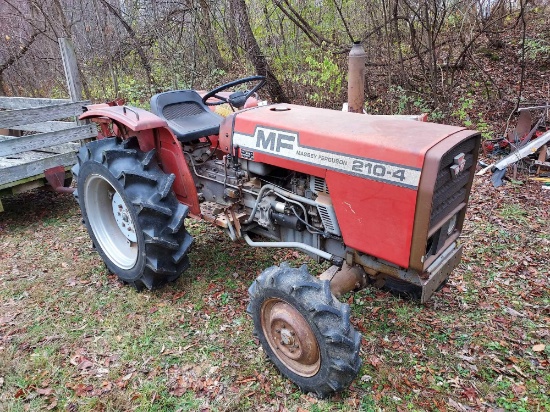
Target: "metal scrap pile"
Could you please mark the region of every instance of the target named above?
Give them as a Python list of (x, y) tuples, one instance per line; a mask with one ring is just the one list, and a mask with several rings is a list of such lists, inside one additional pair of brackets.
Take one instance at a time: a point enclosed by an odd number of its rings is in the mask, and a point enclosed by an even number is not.
[[(550, 109), (550, 104), (543, 105), (519, 108), (520, 114), (516, 128), (509, 131), (505, 137), (495, 140), (488, 140), (483, 142), (483, 149), (485, 156), (491, 157), (510, 152), (506, 156), (497, 162), (489, 165), (483, 164), (484, 168), (477, 175), (481, 175), (490, 169), (493, 173), (491, 180), (494, 186), (498, 187), (504, 184), (505, 175), (508, 168), (512, 165), (515, 179), (519, 162), (531, 172), (537, 175), (536, 180), (542, 181), (543, 185), (550, 184), (550, 163), (549, 159), (550, 153), (549, 147), (550, 137), (550, 121), (548, 116)], [(533, 120), (531, 111), (542, 113)]]

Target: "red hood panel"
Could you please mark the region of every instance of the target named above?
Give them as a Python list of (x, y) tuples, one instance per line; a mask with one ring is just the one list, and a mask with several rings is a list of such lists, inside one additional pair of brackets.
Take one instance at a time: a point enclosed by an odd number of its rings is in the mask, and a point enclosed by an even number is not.
[(464, 129), (444, 125), (291, 105), (284, 105), (291, 110), (272, 110), (280, 105), (254, 108), (236, 114), (232, 139), (233, 150), (239, 145), (241, 157), (325, 178), (345, 244), (352, 248), (407, 268), (409, 262), (419, 182), (426, 152), (444, 139)]
[[(293, 105), (274, 105), (255, 108), (236, 114), (235, 132), (247, 135), (255, 135), (257, 126), (291, 132), (298, 134), (300, 146), (318, 148), (329, 152), (340, 153), (417, 168), (421, 168), (426, 151), (448, 136), (464, 129), (459, 127), (410, 120), (394, 119), (387, 117), (344, 112), (333, 110)], [(282, 111), (272, 110), (284, 106), (291, 110)]]

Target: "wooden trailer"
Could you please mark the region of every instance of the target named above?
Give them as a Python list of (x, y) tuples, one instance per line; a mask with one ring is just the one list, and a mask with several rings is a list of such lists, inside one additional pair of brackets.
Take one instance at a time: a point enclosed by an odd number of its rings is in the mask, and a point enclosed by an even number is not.
[(0, 213), (3, 209), (1, 199), (5, 195), (19, 193), (49, 184), (55, 189), (63, 191), (63, 183), (67, 184), (70, 178), (70, 168), (76, 161), (76, 154), (83, 141), (95, 137), (97, 133), (95, 125), (79, 122), (76, 117), (83, 112), (83, 106), (90, 103), (81, 99), (81, 88), (73, 48), (67, 39), (59, 39), (61, 52), (70, 95), (71, 99), (55, 99), (0, 96)]

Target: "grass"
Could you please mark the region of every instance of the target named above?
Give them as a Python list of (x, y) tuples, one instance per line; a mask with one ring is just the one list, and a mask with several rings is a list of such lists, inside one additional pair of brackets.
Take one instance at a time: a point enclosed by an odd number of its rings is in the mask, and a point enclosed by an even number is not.
[(137, 292), (119, 283), (105, 268), (82, 227), (78, 209), (70, 196), (38, 191), (3, 199), (6, 210), (0, 217), (0, 409), (8, 411), (42, 410), (116, 411), (123, 410), (148, 411), (251, 411), (414, 411), (459, 409), (549, 411), (550, 376), (549, 369), (550, 344), (542, 350), (536, 346), (549, 341), (550, 327), (548, 269), (550, 265), (549, 213), (535, 187), (495, 189), (478, 180), (464, 232), (465, 253), (461, 264), (446, 287), (425, 306), (370, 288), (346, 297), (352, 308), (354, 326), (363, 333), (363, 368), (349, 390), (326, 401), (303, 394), (268, 362), (253, 336), (251, 322), (246, 313), (248, 286), (265, 267), (287, 261), (297, 266), (306, 261), (314, 274), (324, 269), (294, 251), (253, 249), (241, 243), (233, 244), (220, 231), (198, 222), (186, 222), (196, 241), (191, 256), (192, 268), (173, 284), (156, 291)]

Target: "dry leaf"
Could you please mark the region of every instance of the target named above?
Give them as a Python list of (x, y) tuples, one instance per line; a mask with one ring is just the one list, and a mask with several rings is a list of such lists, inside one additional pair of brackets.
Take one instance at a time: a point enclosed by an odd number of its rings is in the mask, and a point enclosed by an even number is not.
[(53, 399), (51, 403), (45, 408), (48, 410), (52, 410), (57, 407), (57, 399)]
[(538, 345), (534, 345), (532, 349), (535, 352), (542, 352), (545, 348), (545, 344), (536, 344)]
[(53, 393), (53, 389), (51, 388), (37, 388), (36, 391), (39, 395), (49, 396), (50, 395)]
[(460, 403), (456, 401), (451, 398), (449, 398), (448, 401), (449, 406), (450, 406), (460, 412), (465, 412), (470, 410), (471, 408)]
[(7, 324), (13, 321), (20, 313), (16, 313), (14, 314), (9, 314), (2, 317), (0, 317), (0, 325), (5, 324)]
[(382, 363), (381, 359), (373, 355), (372, 354), (369, 358), (369, 363), (376, 368), (378, 368), (381, 363)]
[(84, 358), (83, 357), (82, 363), (81, 361), (78, 365), (78, 369), (82, 369), (80, 370), (92, 368), (94, 366), (92, 362)]
[(466, 397), (470, 402), (472, 402), (476, 399), (477, 395), (476, 391), (473, 387), (469, 387), (469, 388), (464, 389), (462, 393), (462, 396)]

